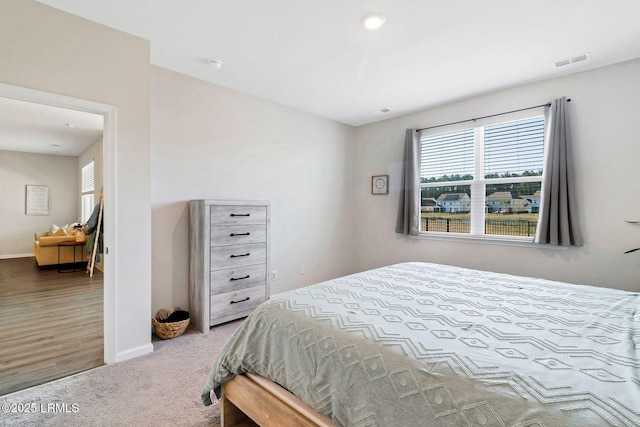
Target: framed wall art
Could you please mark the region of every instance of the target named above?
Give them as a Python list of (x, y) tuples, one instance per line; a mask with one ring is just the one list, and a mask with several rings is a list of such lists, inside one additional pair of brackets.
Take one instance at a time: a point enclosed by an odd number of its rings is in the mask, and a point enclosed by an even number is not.
[(371, 193), (375, 195), (388, 194), (388, 175), (375, 175), (377, 176), (372, 176)]
[(26, 185), (25, 208), (25, 215), (50, 215), (50, 188), (46, 185)]

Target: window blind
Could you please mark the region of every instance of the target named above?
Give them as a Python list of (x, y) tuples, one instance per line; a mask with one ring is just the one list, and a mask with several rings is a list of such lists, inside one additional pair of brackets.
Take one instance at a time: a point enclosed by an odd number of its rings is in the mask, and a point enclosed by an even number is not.
[(422, 138), (421, 143), (422, 147), (421, 152), (421, 177), (429, 182), (434, 181), (452, 181), (466, 179), (472, 179), (474, 166), (474, 129), (465, 129), (465, 130), (430, 136)]
[(93, 192), (95, 187), (94, 166), (94, 160), (82, 168), (82, 186), (81, 190), (83, 194), (85, 193), (89, 193)]
[(489, 178), (516, 174), (520, 176), (524, 173), (532, 175), (541, 175), (543, 167), (544, 135), (544, 120), (542, 116), (529, 119), (498, 124), (485, 127), (485, 133), (484, 140), (485, 148), (484, 152), (485, 178)]

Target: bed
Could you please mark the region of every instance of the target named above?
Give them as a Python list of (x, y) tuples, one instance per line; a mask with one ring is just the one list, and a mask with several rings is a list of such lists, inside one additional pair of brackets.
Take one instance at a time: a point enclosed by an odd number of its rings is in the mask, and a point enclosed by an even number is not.
[(640, 426), (640, 293), (570, 284), (428, 263), (404, 263), (375, 269), (276, 295), (256, 309), (240, 326), (217, 357), (201, 396), (205, 405), (211, 405), (212, 397), (222, 398), (223, 427), (250, 421), (244, 414), (260, 425), (415, 426)]

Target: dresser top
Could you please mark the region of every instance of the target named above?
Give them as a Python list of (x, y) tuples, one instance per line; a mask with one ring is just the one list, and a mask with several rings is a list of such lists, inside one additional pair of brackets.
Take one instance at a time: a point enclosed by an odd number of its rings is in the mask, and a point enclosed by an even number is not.
[(270, 201), (266, 200), (230, 200), (208, 199), (199, 199), (194, 201), (198, 201), (202, 202), (206, 205), (228, 205), (233, 206), (237, 205), (248, 206), (254, 205), (255, 206), (270, 206)]

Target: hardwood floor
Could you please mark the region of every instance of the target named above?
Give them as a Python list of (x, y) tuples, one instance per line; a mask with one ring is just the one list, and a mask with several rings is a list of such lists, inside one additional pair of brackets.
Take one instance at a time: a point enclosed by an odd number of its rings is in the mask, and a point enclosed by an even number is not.
[(103, 274), (96, 269), (92, 278), (83, 271), (68, 273), (58, 273), (57, 269), (38, 269), (34, 258), (18, 258), (14, 259), (0, 259), (0, 396), (99, 366), (103, 364)]

